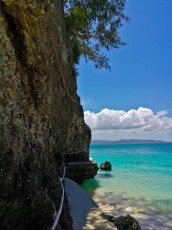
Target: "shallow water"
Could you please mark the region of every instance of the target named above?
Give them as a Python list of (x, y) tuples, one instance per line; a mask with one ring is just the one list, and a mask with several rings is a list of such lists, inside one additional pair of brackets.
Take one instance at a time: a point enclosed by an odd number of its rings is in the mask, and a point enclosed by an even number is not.
[(132, 214), (137, 219), (138, 219), (143, 229), (160, 229), (164, 230), (167, 229), (172, 230), (172, 144), (138, 144), (132, 144), (128, 145), (92, 145), (90, 151), (92, 156), (99, 164), (106, 160), (110, 161), (112, 164), (112, 172), (99, 171), (98, 175), (93, 179), (88, 180), (81, 186), (88, 191), (99, 204), (102, 209), (106, 212), (117, 216), (120, 215)]

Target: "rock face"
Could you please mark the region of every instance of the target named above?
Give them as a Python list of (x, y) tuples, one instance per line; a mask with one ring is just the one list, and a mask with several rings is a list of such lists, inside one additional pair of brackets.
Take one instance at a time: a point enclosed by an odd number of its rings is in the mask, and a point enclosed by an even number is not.
[(88, 178), (92, 178), (96, 175), (99, 168), (98, 167), (96, 162), (91, 161), (87, 161), (85, 162), (79, 162), (71, 163), (73, 162), (66, 163), (67, 168), (66, 171), (66, 176), (71, 179), (80, 184), (84, 181), (84, 179)]
[[(39, 230), (50, 229), (51, 225), (59, 206), (61, 197), (61, 189), (59, 177), (62, 176), (64, 165), (64, 153), (81, 152), (80, 159), (88, 159), (88, 155), (90, 139), (90, 130), (84, 122), (83, 115), (83, 110), (80, 104), (80, 100), (76, 92), (76, 79), (73, 67), (72, 53), (65, 29), (62, 0), (47, 0), (37, 1), (27, 0), (23, 1), (9, 0), (0, 0), (0, 229), (15, 229), (19, 230), (35, 229)], [(72, 220), (69, 214), (66, 199), (57, 229), (72, 229)]]
[(134, 218), (129, 215), (125, 216), (127, 217), (121, 216), (120, 216), (116, 218), (112, 216), (108, 216), (109, 221), (114, 223), (114, 224), (117, 228), (119, 230), (141, 230), (141, 228), (138, 223)]
[(100, 165), (100, 169), (105, 170), (111, 170), (112, 166), (110, 162), (108, 161), (106, 161)]

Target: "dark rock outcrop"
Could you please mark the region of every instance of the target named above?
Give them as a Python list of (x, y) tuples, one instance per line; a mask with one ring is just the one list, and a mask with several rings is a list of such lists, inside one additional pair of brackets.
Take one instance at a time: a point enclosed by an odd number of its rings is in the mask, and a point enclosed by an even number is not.
[[(40, 230), (49, 229), (58, 209), (61, 198), (61, 188), (59, 178), (62, 175), (64, 166), (64, 153), (80, 152), (84, 152), (83, 157), (88, 159), (89, 145), (91, 136), (89, 127), (84, 123), (83, 114), (83, 110), (80, 104), (80, 100), (77, 94), (76, 77), (73, 68), (72, 52), (65, 29), (62, 0), (47, 0), (37, 1), (27, 0), (23, 1), (11, 0), (0, 0), (0, 229), (14, 229), (20, 230), (35, 229)], [(72, 229), (72, 220), (69, 214), (66, 199), (57, 229)]]
[(125, 216), (127, 217), (123, 216), (120, 216), (116, 218), (112, 216), (107, 216), (107, 217), (109, 221), (114, 223), (114, 224), (117, 228), (119, 230), (141, 230), (141, 228), (138, 223), (134, 218), (129, 215)]
[(100, 169), (105, 170), (111, 170), (112, 168), (112, 166), (110, 162), (108, 161), (106, 161), (100, 165)]
[(84, 162), (66, 163), (67, 168), (66, 171), (66, 177), (67, 177), (75, 181), (76, 183), (80, 184), (85, 180), (83, 179), (92, 178), (97, 174), (98, 168), (97, 163), (92, 161), (88, 161)]

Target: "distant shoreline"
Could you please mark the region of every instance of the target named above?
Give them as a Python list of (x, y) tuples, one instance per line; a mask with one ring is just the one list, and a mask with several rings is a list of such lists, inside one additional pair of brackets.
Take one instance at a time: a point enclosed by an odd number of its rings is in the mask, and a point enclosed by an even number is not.
[(172, 144), (172, 142), (168, 141), (170, 142), (166, 141), (158, 140), (149, 140), (133, 139), (123, 139), (119, 140), (93, 140), (92, 139), (91, 144)]

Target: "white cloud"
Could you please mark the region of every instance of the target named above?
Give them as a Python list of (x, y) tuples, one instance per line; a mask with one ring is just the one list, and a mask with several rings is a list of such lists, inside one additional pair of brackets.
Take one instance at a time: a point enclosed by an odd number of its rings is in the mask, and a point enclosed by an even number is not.
[(150, 109), (141, 107), (136, 110), (134, 109), (128, 111), (104, 109), (98, 113), (95, 113), (88, 111), (85, 112), (85, 121), (90, 127), (92, 129), (93, 139), (104, 138), (102, 139), (132, 138), (139, 138), (164, 139), (168, 139), (171, 137), (172, 129), (172, 117), (167, 117), (167, 111), (160, 111), (155, 113)]

